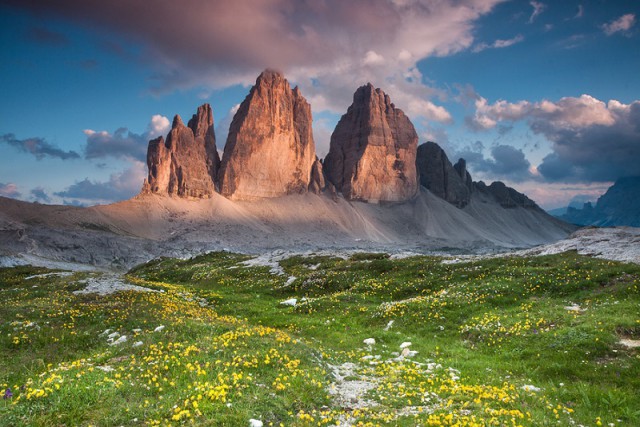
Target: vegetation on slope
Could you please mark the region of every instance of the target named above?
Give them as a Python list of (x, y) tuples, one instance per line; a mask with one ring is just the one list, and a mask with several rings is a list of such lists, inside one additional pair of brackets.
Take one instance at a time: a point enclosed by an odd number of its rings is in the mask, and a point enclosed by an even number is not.
[[(267, 426), (380, 425), (416, 426), (555, 425), (640, 425), (640, 351), (620, 344), (620, 340), (640, 340), (640, 266), (593, 259), (570, 253), (546, 257), (485, 259), (456, 263), (425, 256), (394, 260), (383, 254), (357, 254), (348, 259), (319, 256), (290, 258), (280, 262), (284, 275), (273, 274), (268, 267), (245, 266), (247, 256), (220, 252), (188, 260), (160, 259), (141, 266), (128, 273), (128, 280), (155, 292), (125, 291), (103, 296), (72, 293), (85, 286), (78, 282), (89, 274), (51, 275), (49, 270), (27, 267), (0, 269), (0, 382), (6, 398), (0, 401), (0, 425), (196, 425), (247, 426), (252, 418)], [(362, 342), (370, 337), (376, 341), (371, 346)]]

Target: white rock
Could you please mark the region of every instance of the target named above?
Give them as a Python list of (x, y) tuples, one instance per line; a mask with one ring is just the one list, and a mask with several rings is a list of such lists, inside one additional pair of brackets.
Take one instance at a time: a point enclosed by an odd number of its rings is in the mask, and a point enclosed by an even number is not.
[(252, 427), (263, 427), (263, 422), (259, 420), (254, 419), (250, 419), (249, 422), (249, 426)]
[(533, 392), (537, 392), (541, 391), (541, 389), (535, 386), (531, 385), (524, 385), (522, 388), (523, 390)]
[(127, 341), (127, 337), (126, 336), (122, 336), (117, 339), (117, 340), (110, 344), (112, 346), (119, 345), (124, 343)]
[(297, 299), (296, 298), (293, 298), (280, 302), (281, 305), (285, 305), (295, 307), (297, 303)]
[(363, 343), (367, 345), (367, 346), (371, 346), (375, 345), (376, 342), (374, 338), (368, 338), (364, 340), (363, 339)]
[(143, 342), (142, 341), (138, 341), (134, 343), (133, 346), (134, 347), (138, 347), (143, 345)]
[(113, 332), (113, 333), (108, 334), (107, 338), (112, 340), (117, 338), (121, 335), (117, 332)]
[(394, 320), (390, 320), (387, 324), (385, 328), (383, 329), (386, 331), (388, 331), (392, 326), (394, 322)]
[(404, 342), (400, 345), (400, 349), (404, 349), (412, 345), (412, 343), (410, 342)]
[(573, 312), (578, 312), (578, 313), (586, 311), (586, 309), (582, 308), (578, 305), (577, 304), (573, 304), (571, 305), (563, 307), (565, 308), (565, 310)]
[(159, 326), (154, 329), (154, 332), (160, 332), (166, 327), (163, 325), (161, 325)]
[(138, 328), (134, 329), (131, 331), (134, 333), (141, 333), (142, 331), (142, 329)]

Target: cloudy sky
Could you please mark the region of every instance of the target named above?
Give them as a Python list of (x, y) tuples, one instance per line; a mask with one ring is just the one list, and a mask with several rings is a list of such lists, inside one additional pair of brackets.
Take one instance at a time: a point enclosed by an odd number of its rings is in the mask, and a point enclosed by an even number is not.
[(502, 180), (527, 194), (547, 209), (567, 205), (570, 201), (595, 199), (618, 177), (640, 173), (640, 2), (603, 0), (532, 1), (510, 0), (191, 0), (187, 3), (168, 0), (0, 0), (0, 95), (0, 195), (44, 203), (93, 204), (126, 199), (137, 193), (146, 174), (145, 156), (148, 139), (166, 133), (174, 113), (188, 118), (204, 101), (212, 104), (219, 150), (223, 148), (231, 117), (259, 73), (266, 67), (282, 70), (292, 84), (299, 85), (312, 107), (318, 156), (326, 155), (331, 132), (358, 86), (370, 82), (388, 92), (394, 103), (412, 118), (422, 141), (434, 140), (443, 146), (453, 161), (464, 156), (475, 180)]

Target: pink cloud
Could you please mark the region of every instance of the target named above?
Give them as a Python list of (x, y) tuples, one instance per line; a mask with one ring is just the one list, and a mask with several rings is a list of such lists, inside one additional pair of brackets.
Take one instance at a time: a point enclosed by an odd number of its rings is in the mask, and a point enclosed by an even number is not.
[(631, 29), (635, 25), (636, 19), (635, 14), (626, 14), (606, 24), (603, 24), (601, 27), (606, 35), (609, 36), (619, 32), (625, 32)]

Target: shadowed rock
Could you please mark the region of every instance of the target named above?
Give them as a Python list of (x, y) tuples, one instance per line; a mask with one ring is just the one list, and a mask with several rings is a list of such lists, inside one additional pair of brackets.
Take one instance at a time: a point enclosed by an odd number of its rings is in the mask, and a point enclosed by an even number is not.
[(474, 183), (475, 190), (490, 195), (504, 208), (514, 208), (518, 207), (531, 208), (535, 208), (541, 210), (536, 203), (523, 194), (499, 181), (496, 181), (487, 186), (484, 182), (480, 181)]
[(439, 145), (433, 142), (427, 142), (418, 146), (416, 161), (416, 166), (418, 171), (420, 184), (429, 190), (435, 195), (460, 208), (466, 206), (469, 202), (473, 186), (470, 174), (466, 171), (466, 162), (461, 158), (454, 168), (445, 153)]
[(309, 186), (309, 191), (315, 194), (320, 194), (324, 189), (326, 185), (325, 179), (324, 177), (323, 166), (320, 160), (316, 157), (311, 170), (311, 176)]

